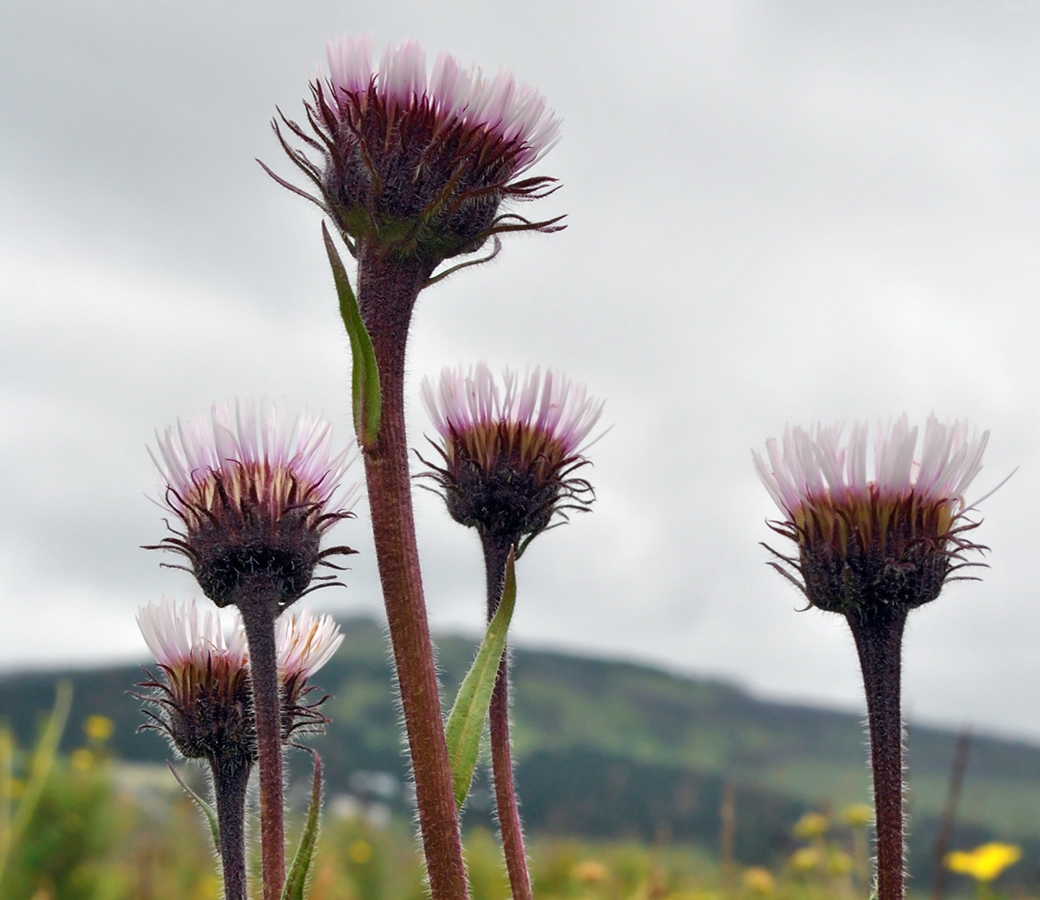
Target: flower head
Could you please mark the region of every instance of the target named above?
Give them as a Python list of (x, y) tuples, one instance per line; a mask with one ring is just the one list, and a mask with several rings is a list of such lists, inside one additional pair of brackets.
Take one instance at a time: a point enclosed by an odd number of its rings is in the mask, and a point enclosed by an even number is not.
[(987, 883), (996, 879), (1006, 869), (1017, 862), (1023, 856), (1020, 846), (996, 842), (992, 842), (977, 847), (971, 851), (955, 851), (948, 854), (945, 859), (946, 866), (953, 872), (969, 875), (977, 881)]
[(140, 685), (153, 691), (141, 698), (158, 708), (158, 712), (145, 711), (151, 721), (146, 726), (164, 734), (185, 758), (248, 762), (256, 757), (255, 723), (253, 718), (245, 634), (239, 626), (227, 638), (215, 611), (200, 613), (194, 600), (182, 606), (165, 597), (160, 602), (141, 609), (137, 617), (139, 628), (162, 673), (161, 678), (154, 678)]
[(754, 463), (761, 479), (787, 519), (771, 527), (798, 545), (798, 558), (776, 555), (802, 577), (800, 583), (778, 564), (773, 564), (802, 589), (813, 606), (844, 613), (867, 614), (880, 605), (897, 604), (910, 609), (936, 598), (950, 574), (965, 565), (964, 553), (981, 548), (963, 536), (978, 523), (967, 521), (964, 493), (979, 471), (989, 432), (977, 436), (964, 422), (941, 423), (932, 415), (926, 424), (919, 454), (917, 429), (904, 416), (887, 426), (879, 425), (874, 444), (872, 471), (868, 476), (868, 427), (856, 423), (847, 442), (842, 442), (842, 427), (786, 430), (782, 445), (772, 438), (767, 442), (765, 457), (753, 451)]
[(315, 202), (333, 219), (348, 242), (370, 242), (399, 250), (401, 256), (424, 259), (431, 271), (441, 260), (477, 250), (489, 237), (509, 230), (555, 230), (558, 219), (534, 223), (514, 214), (498, 215), (499, 204), (505, 199), (522, 200), (544, 196), (552, 180), (542, 176), (516, 180), (558, 141), (559, 123), (541, 95), (504, 71), (489, 79), (478, 69), (464, 70), (454, 58), (441, 54), (428, 75), (424, 49), (415, 40), (384, 50), (378, 69), (371, 64), (373, 43), (370, 37), (351, 37), (327, 45), (329, 75), (311, 83), (312, 101), (305, 106), (311, 132), (283, 116), (284, 125), (311, 150), (320, 155), (318, 163), (289, 145), (275, 122), (275, 131), (290, 158), (318, 188), (319, 199), (270, 174), (283, 185)]
[(328, 564), (328, 557), (354, 552), (345, 547), (319, 548), (321, 537), (336, 521), (349, 516), (357, 486), (343, 489), (340, 482), (352, 460), (347, 449), (334, 454), (331, 445), (331, 426), (326, 420), (306, 412), (290, 424), (282, 407), (262, 401), (258, 407), (251, 402), (215, 406), (209, 416), (199, 416), (165, 431), (152, 458), (165, 485), (164, 503), (182, 522), (185, 530), (165, 539), (159, 547), (184, 554), (205, 594), (219, 606), (233, 605), (244, 583), (252, 578), (268, 578), (277, 594), (280, 608), (285, 608), (309, 590), (317, 564)]
[(279, 671), (283, 681), (296, 678), (305, 679), (324, 666), (333, 656), (343, 640), (343, 635), (333, 618), (329, 614), (315, 615), (308, 608), (297, 613), (287, 613), (278, 620), (276, 627), (276, 637)]
[[(256, 760), (256, 734), (246, 636), (238, 615), (227, 633), (214, 611), (200, 612), (194, 599), (183, 605), (165, 598), (140, 610), (137, 617), (139, 628), (163, 675), (138, 686), (152, 689), (141, 698), (156, 707), (159, 712), (145, 711), (151, 720), (147, 726), (163, 733), (184, 757), (226, 761), (230, 758), (248, 762)], [(303, 699), (312, 689), (307, 683), (308, 678), (329, 661), (344, 638), (331, 615), (316, 615), (306, 609), (279, 618), (276, 635), (282, 714), (282, 739), (287, 743), (296, 733), (319, 730), (326, 721), (319, 709), (325, 698), (309, 703)]]
[(312, 689), (307, 686), (307, 679), (331, 659), (344, 639), (339, 627), (329, 614), (316, 615), (306, 608), (298, 613), (288, 611), (276, 622), (276, 640), (283, 713), (283, 735), (286, 740), (295, 732), (318, 730), (328, 720), (317, 710), (325, 698), (309, 703), (303, 701), (304, 696)]
[(774, 893), (776, 886), (775, 878), (768, 868), (761, 866), (752, 866), (744, 871), (742, 879), (745, 888), (752, 894), (756, 896), (769, 896)]
[(421, 387), (422, 400), (443, 442), (435, 445), (443, 459), (444, 467), (431, 466), (430, 476), (442, 487), (450, 514), (461, 524), (480, 529), (483, 534), (516, 543), (525, 536), (529, 539), (549, 526), (553, 513), (567, 509), (586, 509), (594, 495), (587, 480), (573, 476), (575, 471), (587, 463), (581, 447), (601, 415), (603, 403), (587, 396), (586, 389), (547, 369), (544, 380), (538, 367), (522, 378), (508, 369), (504, 372), (501, 389), (483, 361), (469, 370), (443, 368), (437, 386), (427, 377)]

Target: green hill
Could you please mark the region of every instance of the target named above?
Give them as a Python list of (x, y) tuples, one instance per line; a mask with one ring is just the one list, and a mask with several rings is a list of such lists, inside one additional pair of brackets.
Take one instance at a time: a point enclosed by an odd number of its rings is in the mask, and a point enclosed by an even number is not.
[[(859, 717), (839, 712), (761, 701), (728, 684), (679, 677), (645, 666), (520, 648), (514, 653), (516, 758), (525, 818), (530, 829), (601, 836), (672, 837), (715, 845), (723, 786), (729, 780), (737, 785), (737, 856), (747, 862), (765, 861), (791, 848), (790, 827), (802, 812), (869, 800), (864, 731)], [(346, 622), (344, 647), (315, 680), (332, 695), (324, 709), (332, 720), (326, 736), (314, 738), (326, 763), (330, 792), (365, 792), (378, 783), (380, 799), (389, 800), (406, 775), (383, 629), (370, 620)], [(978, 736), (974, 739), (955, 840), (962, 847), (992, 838), (1016, 841), (1040, 859), (1040, 747)], [(170, 757), (166, 744), (153, 733), (137, 733), (140, 703), (127, 692), (145, 674), (137, 667), (8, 675), (0, 679), (0, 713), (24, 742), (32, 738), (38, 716), (50, 706), (56, 677), (71, 677), (77, 691), (66, 743), (75, 745), (85, 716), (100, 712), (116, 722), (113, 751), (127, 761), (159, 761)], [(942, 805), (956, 737), (952, 732), (911, 726), (908, 762), (912, 868), (926, 878), (935, 821)], [(473, 642), (450, 636), (439, 641), (439, 660), (448, 695), (459, 682), (474, 654)], [(468, 821), (487, 820), (487, 790), (479, 785), (467, 813)]]

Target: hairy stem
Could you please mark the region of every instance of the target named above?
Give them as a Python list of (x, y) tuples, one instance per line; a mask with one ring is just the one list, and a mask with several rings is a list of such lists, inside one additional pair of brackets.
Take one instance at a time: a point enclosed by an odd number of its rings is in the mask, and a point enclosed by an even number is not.
[(275, 620), (279, 612), (277, 596), (271, 588), (269, 578), (246, 579), (236, 601), (245, 628), (248, 646), (258, 753), (263, 894), (264, 900), (280, 900), (285, 876), (283, 756), (281, 726), (281, 710), (275, 634)]
[(876, 827), (877, 900), (904, 900), (904, 851), (902, 725), (900, 704), (901, 682), (901, 645), (907, 610), (901, 604), (872, 604), (870, 614), (847, 613), (846, 617), (853, 634), (862, 669), (866, 698), (871, 750)]
[[(489, 724), (492, 766), (498, 816), (506, 864), (513, 900), (532, 900), (532, 892), (515, 786), (511, 750), (509, 707), (509, 655), (507, 646), (498, 669), (489, 711)], [(507, 539), (497, 540), (492, 536), (482, 534), (486, 571), (487, 599), (487, 615), (489, 623), (497, 610), (504, 586), (508, 554), (515, 541)]]
[(245, 847), (245, 800), (251, 765), (249, 761), (228, 761), (211, 759), (210, 763), (215, 795), (219, 837), (219, 851), (222, 865), (225, 900), (247, 900), (246, 858)]
[(372, 341), (380, 378), (382, 413), (376, 445), (365, 451), (365, 465), (376, 552), (414, 776), (420, 827), (433, 900), (465, 900), (468, 894), (458, 818), (449, 763), (433, 651), (429, 633), (414, 526), (404, 416), (404, 358), (411, 313), (416, 297), (430, 275), (426, 268), (386, 259), (373, 247), (359, 246), (358, 299), (361, 314)]

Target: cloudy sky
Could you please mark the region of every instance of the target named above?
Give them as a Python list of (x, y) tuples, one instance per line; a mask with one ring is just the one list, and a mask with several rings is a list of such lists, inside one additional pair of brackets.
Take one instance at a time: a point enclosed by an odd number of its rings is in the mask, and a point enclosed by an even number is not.
[[(217, 399), (265, 395), (330, 415), (340, 441), (349, 441), (347, 340), (340, 329), (315, 209), (270, 182), (253, 158), (288, 172), (268, 125), (276, 106), (296, 115), (329, 38), (366, 31), (380, 44), (412, 38), (492, 72), (503, 66), (544, 92), (564, 123), (564, 138), (536, 170), (562, 180), (562, 190), (525, 212), (569, 217), (565, 233), (511, 238), (495, 263), (459, 274), (422, 294), (410, 346), (412, 445), (430, 429), (416, 397), (420, 377), (459, 362), (557, 366), (604, 398), (610, 431), (593, 449), (596, 511), (536, 541), (519, 569), (518, 642), (648, 661), (677, 671), (735, 680), (761, 695), (857, 709), (858, 671), (844, 621), (816, 611), (798, 612), (799, 595), (765, 565), (771, 502), (752, 471), (749, 450), (794, 423), (961, 416), (993, 433), (978, 494), (1019, 470), (984, 506), (979, 538), (993, 549), (981, 583), (956, 584), (910, 619), (905, 656), (905, 702), (911, 719), (1040, 739), (1040, 606), (1034, 566), (1040, 539), (1040, 253), (1040, 5), (1034, 2), (892, 3), (574, 3), (485, 0), (278, 3), (177, 0), (7, 0), (0, 16), (0, 445), (0, 669), (143, 659), (134, 610), (164, 593), (186, 598), (194, 584), (139, 547), (164, 536), (147, 449), (156, 428), (207, 409)], [(432, 494), (416, 498), (433, 626), (476, 633), (482, 614), (482, 575), (476, 537), (453, 524)], [(335, 537), (358, 548), (346, 590), (318, 595), (328, 610), (376, 614), (381, 609), (364, 505)]]

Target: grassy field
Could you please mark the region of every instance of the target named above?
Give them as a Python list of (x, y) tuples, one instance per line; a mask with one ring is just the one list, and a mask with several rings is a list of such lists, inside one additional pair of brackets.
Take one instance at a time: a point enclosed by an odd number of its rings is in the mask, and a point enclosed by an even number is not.
[[(221, 891), (208, 830), (194, 805), (163, 765), (122, 763), (109, 757), (103, 733), (94, 720), (94, 734), (69, 754), (55, 756), (30, 820), (12, 842), (0, 879), (0, 895), (6, 900), (219, 900)], [(831, 815), (809, 814), (789, 823), (793, 849), (766, 866), (744, 866), (733, 860), (723, 833), (715, 846), (676, 841), (663, 834), (656, 841), (579, 839), (536, 833), (529, 844), (535, 895), (546, 900), (868, 900), (868, 809), (854, 807)], [(365, 803), (341, 793), (328, 798), (317, 860), (308, 892), (308, 900), (418, 900), (425, 896), (422, 869), (409, 819), (376, 802)], [(479, 825), (467, 830), (466, 845), (473, 900), (508, 900), (509, 892), (493, 830)], [(0, 791), (7, 813), (0, 822), (0, 844), (31, 784), (33, 760), (17, 749), (11, 759), (11, 776)], [(987, 897), (1032, 897), (1021, 877), (1005, 879), (985, 888)], [(955, 878), (947, 895), (971, 895), (971, 882)], [(186, 776), (204, 790), (201, 770), (185, 769)], [(928, 896), (923, 885), (912, 896)]]
[[(763, 702), (730, 685), (690, 679), (627, 663), (521, 650), (515, 654), (517, 773), (539, 898), (837, 898), (866, 898), (866, 830), (843, 822), (843, 810), (870, 799), (862, 725), (855, 715)], [(219, 896), (208, 836), (162, 762), (170, 751), (155, 734), (139, 734), (140, 703), (127, 692), (142, 670), (123, 667), (68, 673), (73, 689), (69, 719), (54, 767), (31, 821), (19, 823), (14, 811), (32, 790), (31, 761), (24, 748), (36, 740), (54, 698), (56, 673), (12, 674), (0, 680), (0, 892), (2, 900), (139, 900)], [(311, 898), (421, 897), (421, 875), (411, 833), (406, 773), (383, 636), (374, 622), (349, 623), (345, 645), (320, 678), (333, 695), (325, 708), (333, 721), (314, 744), (324, 757), (328, 791), (323, 845), (311, 891)], [(951, 849), (966, 849), (995, 840), (1021, 846), (1022, 857), (986, 896), (1040, 897), (1040, 747), (977, 736), (972, 753)], [(935, 874), (932, 850), (952, 760), (955, 734), (911, 725), (909, 739), (909, 868), (914, 896), (927, 896)], [(479, 779), (464, 818), (475, 899), (506, 897), (486, 782)], [(439, 643), (446, 698), (469, 664), (474, 647), (465, 640), (447, 637)], [(826, 815), (828, 828), (814, 838), (799, 834), (795, 825), (812, 812)], [(728, 801), (733, 812), (732, 836), (722, 841), (721, 810)], [(950, 881), (951, 892), (973, 894), (972, 882), (959, 876)], [(295, 766), (293, 774), (302, 796), (308, 773)], [(4, 862), (5, 839), (22, 827)], [(108, 725), (104, 734), (90, 730), (101, 714)]]
[[(870, 797), (863, 723), (858, 715), (762, 701), (731, 685), (682, 677), (641, 665), (520, 649), (515, 653), (514, 732), (521, 781), (530, 784), (545, 771), (588, 767), (581, 755), (609, 759), (612, 771), (626, 770), (629, 781), (644, 780), (643, 795), (657, 782), (667, 794), (680, 772), (697, 773), (716, 794), (725, 780), (736, 780), (745, 790), (760, 789), (759, 806), (781, 797), (805, 810), (828, 804), (837, 808)], [(332, 791), (348, 790), (351, 772), (385, 771), (403, 780), (405, 771), (384, 635), (370, 619), (344, 623), (346, 639), (336, 658), (320, 673), (319, 684), (333, 696), (324, 709), (333, 721), (319, 743)], [(974, 738), (960, 820), (999, 839), (1040, 842), (1040, 747), (978, 735)], [(134, 733), (142, 721), (138, 702), (126, 691), (143, 676), (137, 666), (66, 673), (76, 688), (65, 750), (86, 717), (99, 711), (115, 721), (113, 748), (123, 760), (160, 761), (169, 755), (164, 742), (155, 735)], [(915, 817), (914, 834), (925, 834), (943, 806), (956, 734), (909, 723), (908, 800)], [(33, 739), (40, 712), (52, 705), (56, 673), (31, 673), (0, 677), (0, 714), (23, 743)], [(446, 704), (472, 659), (473, 642), (447, 636), (438, 641)], [(555, 817), (559, 810), (537, 806), (529, 795), (527, 815), (532, 824)]]

